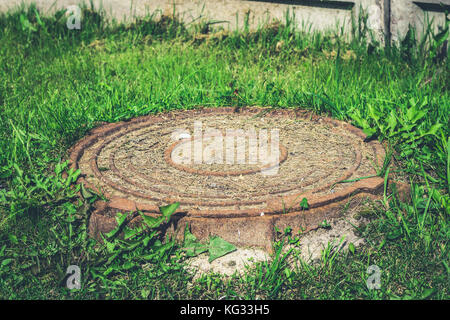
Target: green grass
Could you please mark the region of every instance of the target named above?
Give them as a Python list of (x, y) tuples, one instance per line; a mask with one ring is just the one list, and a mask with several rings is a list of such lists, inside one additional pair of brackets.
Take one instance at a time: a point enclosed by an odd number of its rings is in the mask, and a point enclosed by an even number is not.
[[(266, 26), (256, 32), (240, 31), (212, 33), (208, 24), (187, 27), (168, 17), (158, 22), (149, 17), (129, 26), (105, 23), (102, 14), (85, 8), (82, 29), (69, 31), (66, 27), (63, 12), (47, 17), (41, 16), (31, 7), (0, 15), (0, 297), (7, 299), (196, 299), (240, 298), (253, 299), (449, 299), (449, 199), (450, 181), (449, 110), (449, 60), (445, 57), (436, 58), (437, 46), (428, 47), (408, 38), (399, 45), (384, 49), (369, 43), (370, 36), (363, 32), (364, 18), (355, 28), (353, 40), (344, 43), (337, 33), (303, 33), (294, 29), (288, 18), (283, 24)], [(348, 121), (364, 129), (369, 136), (385, 142), (391, 149), (397, 174), (407, 178), (412, 187), (412, 201), (402, 203), (395, 194), (388, 194), (368, 211), (373, 222), (358, 227), (368, 244), (351, 252), (325, 252), (322, 261), (313, 265), (299, 261), (297, 268), (289, 269), (287, 259), (298, 259), (298, 248), (288, 253), (282, 250), (286, 237), (281, 237), (271, 262), (257, 264), (244, 275), (227, 279), (219, 275), (204, 275), (191, 286), (192, 276), (184, 270), (185, 253), (176, 242), (168, 241), (164, 246), (153, 232), (131, 243), (111, 239), (110, 246), (99, 246), (86, 235), (86, 222), (96, 196), (91, 194), (84, 199), (78, 199), (72, 185), (78, 173), (62, 178), (67, 149), (100, 121), (113, 122), (141, 115), (176, 109), (187, 109), (197, 106), (255, 105), (279, 108), (302, 108)], [(65, 288), (65, 270), (71, 264), (80, 265), (82, 272), (82, 289), (72, 292)], [(382, 269), (381, 290), (367, 290), (367, 266), (377, 265)], [(437, 45), (440, 38), (427, 34), (425, 40)]]

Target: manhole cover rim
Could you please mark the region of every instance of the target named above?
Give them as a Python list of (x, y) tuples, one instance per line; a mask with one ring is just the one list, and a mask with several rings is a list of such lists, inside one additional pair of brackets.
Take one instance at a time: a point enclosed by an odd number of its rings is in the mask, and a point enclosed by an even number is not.
[[(87, 148), (99, 140), (118, 130), (124, 129), (126, 131), (133, 128), (132, 126), (143, 122), (148, 123), (154, 123), (175, 118), (184, 119), (195, 115), (216, 114), (232, 114), (236, 112), (236, 107), (220, 107), (214, 108), (198, 107), (190, 110), (176, 110), (156, 115), (141, 116), (130, 120), (107, 124), (93, 129), (83, 138), (76, 143), (69, 151), (70, 168), (78, 170), (78, 162)], [(341, 201), (359, 193), (375, 194), (383, 184), (383, 179), (378, 177), (357, 181), (335, 193), (317, 197), (314, 190), (303, 194), (299, 201), (304, 197), (308, 199), (309, 207), (314, 208), (325, 206), (332, 203)], [(239, 114), (264, 114), (264, 116), (272, 115), (293, 116), (297, 118), (309, 119), (315, 121), (323, 121), (334, 127), (341, 127), (351, 132), (364, 140), (366, 136), (363, 131), (345, 122), (327, 117), (315, 115), (308, 111), (297, 109), (277, 109), (257, 107), (243, 107), (239, 109)], [(179, 212), (187, 213), (190, 217), (209, 218), (220, 218), (253, 217), (260, 216), (262, 212), (266, 215), (279, 214), (285, 212), (284, 201), (285, 197), (274, 197), (273, 202), (268, 204), (266, 209), (209, 210), (205, 211), (192, 209), (187, 211), (181, 208)], [(108, 208), (126, 211), (134, 211), (138, 210), (151, 213), (159, 213), (159, 207), (130, 200), (124, 197), (114, 197), (106, 193), (102, 193), (109, 200)], [(373, 146), (375, 162), (378, 166), (382, 165), (385, 154), (384, 149), (378, 141), (372, 141), (367, 143)], [(81, 175), (76, 182), (99, 193), (99, 189), (88, 181)], [(295, 206), (291, 208), (290, 214), (295, 212), (299, 209)], [(166, 198), (167, 202), (176, 202), (176, 199)], [(300, 195), (291, 195), (288, 199), (294, 199)]]

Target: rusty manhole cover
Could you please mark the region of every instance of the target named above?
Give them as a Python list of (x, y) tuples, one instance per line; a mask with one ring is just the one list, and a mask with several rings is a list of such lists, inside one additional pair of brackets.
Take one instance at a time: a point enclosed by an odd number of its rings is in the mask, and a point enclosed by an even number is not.
[[(82, 174), (79, 183), (104, 194), (110, 201), (97, 203), (97, 209), (91, 216), (89, 229), (92, 236), (99, 237), (99, 232), (109, 232), (115, 225), (115, 213), (138, 210), (150, 215), (157, 215), (159, 206), (178, 201), (181, 205), (172, 222), (171, 231), (183, 230), (188, 222), (192, 233), (202, 240), (215, 234), (237, 245), (270, 247), (275, 226), (281, 230), (289, 226), (294, 232), (316, 228), (325, 219), (338, 215), (343, 205), (356, 206), (363, 197), (375, 197), (383, 185), (383, 179), (378, 177), (343, 183), (336, 182), (374, 175), (384, 160), (384, 150), (378, 141), (365, 142), (362, 131), (344, 122), (292, 110), (272, 110), (250, 107), (235, 112), (234, 108), (206, 108), (141, 117), (125, 122), (110, 124), (97, 128), (73, 147), (71, 154), (72, 167), (81, 169)], [(300, 204), (303, 198), (307, 199), (309, 207), (306, 211)], [(140, 222), (137, 216), (133, 222)]]

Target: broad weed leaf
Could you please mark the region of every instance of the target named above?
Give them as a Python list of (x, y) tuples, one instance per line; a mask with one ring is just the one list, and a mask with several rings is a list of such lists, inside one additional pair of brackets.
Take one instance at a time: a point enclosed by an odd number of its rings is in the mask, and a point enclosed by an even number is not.
[(128, 213), (124, 214), (118, 213), (116, 217), (117, 225), (113, 230), (106, 234), (107, 237), (110, 238), (114, 237), (119, 231), (126, 220)]
[(187, 225), (186, 226), (184, 237), (184, 246), (186, 253), (187, 257), (193, 257), (198, 255), (208, 250), (208, 246), (200, 243), (197, 239), (190, 231)]
[(425, 135), (434, 135), (438, 137), (436, 133), (438, 132), (438, 131), (443, 125), (439, 123), (434, 124), (432, 127), (431, 127), (429, 131), (424, 134), (423, 133), (423, 137)]
[(84, 184), (81, 184), (81, 193), (84, 199), (89, 199), (93, 197), (94, 195), (84, 187)]
[(391, 137), (394, 133), (394, 131), (397, 125), (397, 118), (396, 114), (393, 109), (390, 113), (388, 118), (387, 118), (389, 133), (389, 134)]
[(369, 127), (365, 127), (367, 128), (363, 128), (363, 131), (366, 135), (367, 136), (366, 139), (369, 139), (373, 137), (376, 133), (376, 129), (371, 128)]
[(209, 260), (207, 261), (211, 262), (218, 258), (219, 258), (227, 254), (236, 250), (236, 247), (221, 238), (217, 236), (210, 238), (209, 247)]
[(162, 214), (166, 219), (166, 221), (168, 221), (172, 214), (176, 211), (180, 204), (179, 202), (175, 202), (166, 206), (163, 206), (159, 208)]
[(163, 222), (165, 218), (162, 216), (157, 218), (145, 215), (145, 214), (142, 213), (140, 214), (143, 219), (144, 223), (150, 228), (157, 228)]

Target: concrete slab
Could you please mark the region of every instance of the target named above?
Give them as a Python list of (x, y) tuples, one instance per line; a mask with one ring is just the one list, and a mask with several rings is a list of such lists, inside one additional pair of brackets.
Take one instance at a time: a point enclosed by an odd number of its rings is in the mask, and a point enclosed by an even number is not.
[[(319, 30), (323, 31), (330, 30), (336, 31), (339, 25), (346, 35), (350, 33), (352, 16), (357, 17), (362, 9), (368, 16), (368, 28), (373, 31), (374, 38), (383, 44), (387, 38), (397, 41), (405, 35), (409, 25), (415, 26), (419, 35), (422, 30), (426, 20), (426, 15), (430, 19), (434, 19), (436, 31), (438, 25), (443, 25), (445, 18), (444, 11), (450, 9), (450, 0), (422, 0), (418, 1), (406, 0), (330, 0), (326, 1), (318, 0), (253, 0), (249, 1), (237, 0), (125, 0), (93, 0), (94, 8), (103, 8), (108, 17), (123, 22), (130, 22), (136, 18), (151, 14), (157, 16), (175, 14), (187, 24), (203, 21), (210, 21), (221, 22), (220, 25), (227, 29), (243, 28), (246, 23), (252, 29), (275, 20), (285, 21), (287, 11), (299, 28), (306, 31)], [(42, 12), (53, 12), (57, 10), (66, 9), (72, 5), (79, 5), (87, 2), (84, 0), (0, 0), (0, 11), (10, 10), (22, 4), (35, 3)]]

